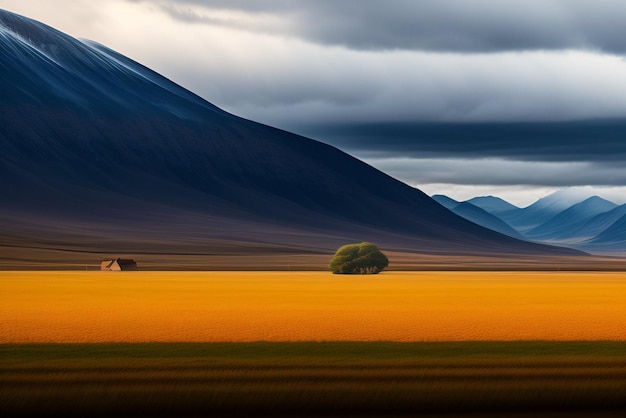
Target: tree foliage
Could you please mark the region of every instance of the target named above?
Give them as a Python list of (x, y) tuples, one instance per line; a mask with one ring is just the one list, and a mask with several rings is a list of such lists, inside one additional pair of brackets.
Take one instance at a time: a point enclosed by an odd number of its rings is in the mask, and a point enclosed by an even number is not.
[(389, 265), (389, 259), (380, 251), (376, 245), (368, 242), (345, 245), (339, 248), (330, 262), (329, 267), (334, 274), (377, 274)]

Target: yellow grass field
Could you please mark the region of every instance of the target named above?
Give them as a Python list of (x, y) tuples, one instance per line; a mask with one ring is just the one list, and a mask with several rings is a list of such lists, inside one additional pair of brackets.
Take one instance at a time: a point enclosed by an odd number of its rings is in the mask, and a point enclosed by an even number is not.
[(353, 341), (574, 340), (626, 340), (626, 273), (494, 272), (385, 272), (376, 276), (340, 276), (320, 272), (0, 272), (0, 343), (93, 342), (336, 341), (342, 340)]

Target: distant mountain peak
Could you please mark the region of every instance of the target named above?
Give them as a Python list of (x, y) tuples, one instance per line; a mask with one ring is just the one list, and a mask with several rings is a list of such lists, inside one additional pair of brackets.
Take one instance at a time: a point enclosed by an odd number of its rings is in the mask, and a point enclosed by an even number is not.
[(596, 195), (595, 195), (588, 198), (582, 202), (580, 203), (585, 203), (589, 204), (593, 203), (594, 204), (604, 204), (608, 206), (616, 207), (619, 206), (615, 203), (609, 200), (603, 198)]
[(492, 214), (519, 209), (520, 208), (512, 204), (501, 198), (489, 195), (491, 196), (478, 196), (466, 201)]
[(591, 194), (588, 189), (572, 187), (559, 190), (538, 200), (530, 206), (548, 208), (554, 211), (564, 210), (591, 197)]

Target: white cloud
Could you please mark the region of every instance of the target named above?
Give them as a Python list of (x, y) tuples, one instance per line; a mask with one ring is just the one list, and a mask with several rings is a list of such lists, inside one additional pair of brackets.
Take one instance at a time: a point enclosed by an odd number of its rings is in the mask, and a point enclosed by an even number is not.
[[(35, 17), (75, 36), (96, 40), (158, 71), (217, 105), (242, 116), (292, 129), (302, 123), (369, 120), (450, 120), (459, 121), (566, 120), (570, 119), (626, 116), (626, 62), (621, 57), (592, 52), (562, 51), (509, 52), (492, 54), (462, 54), (407, 51), (358, 51), (310, 43), (296, 38), (268, 33), (243, 31), (223, 25), (200, 25), (172, 19), (160, 7), (149, 2), (129, 2), (121, 0), (104, 0), (96, 6), (88, 0), (54, 1), (34, 0), (30, 1), (0, 0), (0, 6)], [(233, 11), (218, 11), (215, 18), (233, 19)]]

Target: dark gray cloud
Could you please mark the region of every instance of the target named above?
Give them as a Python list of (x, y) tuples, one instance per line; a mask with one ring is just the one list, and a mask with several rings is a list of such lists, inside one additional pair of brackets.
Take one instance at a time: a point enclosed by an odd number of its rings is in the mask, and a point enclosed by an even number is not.
[(522, 185), (529, 186), (562, 188), (582, 185), (601, 186), (622, 186), (626, 184), (626, 170), (615, 164), (579, 162), (551, 162), (521, 161), (487, 158), (478, 159), (422, 158), (376, 158), (364, 158), (367, 162), (394, 177), (413, 185), (430, 184), (453, 184), (471, 186), (481, 185), (502, 186), (513, 186)]
[[(283, 0), (250, 1), (236, 0), (160, 0), (150, 2), (159, 4), (172, 18), (188, 22), (225, 25), (253, 31), (274, 32), (325, 45), (336, 45), (358, 50), (411, 50), (465, 52), (492, 52), (530, 50), (588, 49), (623, 54), (626, 50), (626, 39), (623, 28), (626, 21), (626, 3), (620, 0), (581, 1), (577, 0), (528, 0), (519, 2), (495, 0), (456, 1), (450, 0), (424, 0), (420, 1), (400, 0), (379, 1), (375, 0), (318, 0), (314, 1), (298, 0), (287, 1)], [(258, 22), (212, 17), (211, 10), (224, 10), (244, 12), (259, 17)], [(267, 25), (260, 17), (270, 15), (284, 19), (285, 25)]]
[(399, 122), (312, 126), (300, 130), (303, 134), (323, 140), (347, 151), (357, 153), (362, 157), (461, 158), (500, 158), (519, 161), (572, 162), (592, 162), (605, 164), (623, 172), (623, 176), (604, 177), (607, 184), (626, 184), (626, 119), (620, 120), (608, 120), (538, 123), (415, 123)]

